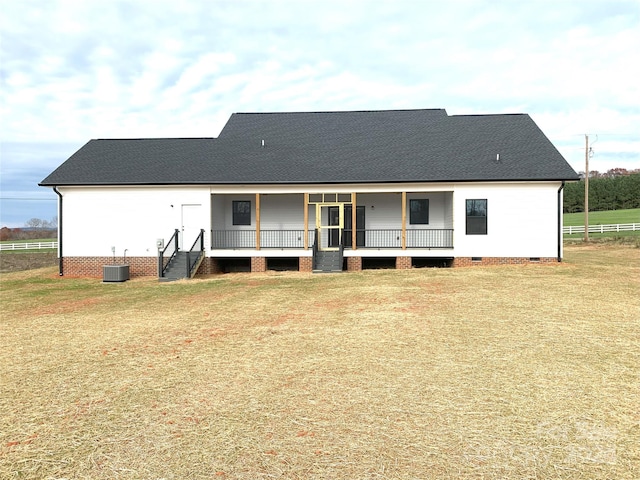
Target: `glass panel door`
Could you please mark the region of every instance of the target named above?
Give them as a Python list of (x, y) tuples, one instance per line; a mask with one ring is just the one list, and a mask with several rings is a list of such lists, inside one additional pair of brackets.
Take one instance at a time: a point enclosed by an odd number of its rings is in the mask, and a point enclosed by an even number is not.
[(319, 231), (319, 250), (338, 250), (340, 245), (340, 240), (343, 227), (344, 217), (344, 206), (341, 204), (318, 204), (316, 207), (316, 226)]
[[(365, 206), (356, 206), (356, 247), (365, 247)], [(345, 205), (343, 241), (345, 247), (352, 247), (352, 205)]]

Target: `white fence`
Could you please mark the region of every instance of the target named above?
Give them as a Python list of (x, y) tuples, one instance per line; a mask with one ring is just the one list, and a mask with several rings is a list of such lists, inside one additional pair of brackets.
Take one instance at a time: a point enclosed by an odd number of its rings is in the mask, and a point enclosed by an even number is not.
[(49, 241), (47, 242), (31, 242), (9, 243), (0, 243), (0, 251), (11, 250), (21, 250), (44, 249), (58, 249), (58, 241)]
[[(625, 231), (640, 231), (640, 223), (631, 223), (629, 224), (619, 224), (597, 225), (589, 225), (588, 233), (624, 232)], [(579, 226), (563, 226), (563, 234), (573, 234), (584, 233), (585, 229), (584, 225)]]

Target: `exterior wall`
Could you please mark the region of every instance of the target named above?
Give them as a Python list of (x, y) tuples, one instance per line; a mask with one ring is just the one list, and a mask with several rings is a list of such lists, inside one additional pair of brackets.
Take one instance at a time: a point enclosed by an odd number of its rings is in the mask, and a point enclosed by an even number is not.
[[(454, 257), (510, 257), (514, 258), (547, 257), (558, 257), (558, 190), (561, 182), (542, 183), (482, 184), (474, 183), (457, 185), (454, 194)], [(487, 235), (466, 235), (466, 199), (487, 199)]]
[[(212, 216), (211, 220), (212, 230), (217, 231), (221, 230), (232, 231), (247, 231), (246, 235), (233, 236), (235, 248), (254, 248), (256, 243), (255, 234), (248, 233), (256, 231), (256, 195), (247, 194), (237, 195), (215, 195), (211, 196), (211, 208)], [(304, 194), (283, 194), (279, 195), (263, 194), (260, 198), (260, 231), (304, 230)], [(233, 216), (232, 209), (233, 201), (251, 201), (251, 225), (233, 225)], [(304, 248), (304, 238), (300, 235), (296, 247)], [(312, 230), (315, 224), (315, 217), (310, 215), (309, 225)]]
[(186, 230), (185, 239), (190, 248), (198, 233), (197, 228), (205, 228), (205, 245), (207, 245), (210, 220), (210, 200), (208, 188), (130, 187), (60, 187), (59, 191), (63, 194), (63, 211), (61, 217), (63, 224), (63, 257), (109, 257), (109, 263), (113, 263), (112, 247), (115, 247), (116, 263), (122, 263), (126, 251), (127, 260), (132, 257), (148, 257), (157, 258), (158, 251), (156, 245), (157, 239), (169, 240), (175, 229), (181, 229), (183, 225), (183, 212), (182, 205), (190, 205), (190, 214), (187, 220), (195, 224), (192, 232)]
[[(113, 264), (113, 257), (64, 257), (63, 264), (64, 276), (73, 277), (85, 277), (102, 278), (103, 274), (103, 266)], [(129, 257), (125, 260), (130, 269), (130, 277), (151, 276), (158, 276), (158, 270), (157, 258), (147, 257)], [(205, 257), (197, 271), (197, 275), (206, 275), (210, 274), (221, 273), (217, 258)]]
[[(350, 271), (361, 268), (363, 257), (407, 257), (410, 263), (412, 257), (456, 257), (455, 266), (529, 262), (529, 258), (540, 258), (540, 263), (556, 261), (558, 253), (558, 190), (561, 182), (522, 182), (518, 183), (480, 183), (446, 184), (277, 186), (177, 187), (59, 187), (63, 197), (63, 209), (60, 215), (63, 225), (63, 266), (65, 275), (102, 277), (102, 265), (114, 263), (111, 247), (115, 247), (115, 264), (125, 262), (131, 265), (131, 275), (157, 275), (157, 239), (168, 241), (175, 229), (181, 229), (184, 223), (182, 206), (187, 206), (190, 220), (194, 225), (193, 238), (186, 238), (189, 247), (200, 227), (206, 230), (205, 246), (210, 247), (210, 229), (240, 228), (232, 225), (231, 201), (248, 200), (252, 202), (252, 225), (243, 228), (255, 230), (255, 189), (261, 192), (261, 230), (304, 229), (304, 192), (357, 193), (356, 204), (365, 206), (365, 229), (401, 229), (401, 194), (397, 191), (407, 191), (407, 200), (414, 198), (429, 198), (429, 228), (454, 228), (454, 249), (425, 249), (371, 248), (344, 251)], [(488, 199), (488, 235), (466, 235), (466, 203), (466, 199)], [(312, 249), (304, 250), (301, 243), (300, 248), (226, 251), (224, 256), (263, 257), (301, 257), (300, 269), (306, 271)], [(219, 272), (213, 256), (204, 261), (199, 271), (209, 273)], [(309, 231), (315, 229), (315, 204), (309, 206)], [(258, 260), (253, 260), (251, 269), (259, 272), (263, 268)], [(407, 210), (407, 231), (425, 226), (410, 224)], [(471, 261), (471, 257), (482, 257), (481, 262)]]
[[(103, 266), (113, 264), (113, 257), (101, 257), (86, 256), (82, 257), (63, 257), (63, 270), (64, 276), (73, 277), (83, 277), (102, 278), (103, 274)], [(157, 259), (154, 257), (127, 257), (126, 262), (129, 266), (130, 277), (147, 276), (157, 276)]]
[(453, 193), (449, 195), (446, 195), (444, 199), (444, 207), (443, 228), (453, 228), (454, 224), (453, 204), (453, 200), (454, 196)]
[(261, 195), (260, 199), (261, 205), (261, 230), (299, 230), (304, 228), (304, 197), (301, 193), (297, 195)]
[[(453, 228), (452, 192), (427, 192), (419, 193), (411, 192), (407, 194), (407, 202), (406, 225), (407, 230), (427, 228), (440, 229), (448, 229)], [(429, 225), (412, 225), (410, 222), (409, 204), (411, 199), (429, 199)]]
[[(223, 230), (256, 230), (256, 195), (244, 194), (242, 195), (213, 195), (211, 200), (212, 206), (212, 228)], [(260, 221), (262, 230), (285, 230), (302, 229), (304, 225), (304, 198), (302, 194), (288, 194), (284, 195), (260, 195), (261, 210)], [(251, 225), (233, 225), (232, 201), (251, 201)]]
[[(438, 229), (453, 228), (452, 213), (452, 192), (425, 192), (421, 193), (407, 192), (407, 209), (406, 226), (407, 230), (429, 228)], [(385, 194), (357, 194), (356, 205), (365, 207), (365, 228), (378, 229), (402, 229), (402, 197), (401, 193)], [(429, 225), (414, 225), (410, 223), (409, 204), (410, 199), (429, 199)]]
[(356, 200), (356, 206), (365, 206), (365, 229), (402, 229), (401, 204), (402, 197), (400, 193), (385, 193), (387, 194), (378, 193), (374, 194), (370, 193), (358, 194)]
[(516, 265), (539, 264), (557, 264), (558, 262), (557, 257), (545, 257), (536, 259), (521, 257), (455, 257), (453, 264), (454, 267), (492, 266), (501, 265)]

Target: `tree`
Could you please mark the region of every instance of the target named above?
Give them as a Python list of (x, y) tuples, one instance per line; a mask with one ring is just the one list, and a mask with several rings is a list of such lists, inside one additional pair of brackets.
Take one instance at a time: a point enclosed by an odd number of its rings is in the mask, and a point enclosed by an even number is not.
[(584, 211), (584, 181), (574, 182), (565, 184), (563, 201), (564, 205), (564, 212), (568, 213), (572, 213)]
[(43, 220), (42, 220), (38, 218), (32, 218), (25, 223), (25, 227), (35, 229), (39, 229), (43, 228)]
[(33, 239), (36, 238), (42, 238), (45, 236), (50, 236), (57, 228), (57, 215), (50, 221), (37, 218), (32, 218), (25, 222), (25, 226), (27, 230), (24, 233), (24, 237)]
[(629, 175), (629, 172), (624, 168), (615, 168), (611, 169), (606, 172), (606, 176), (612, 178)]
[[(634, 171), (629, 174), (624, 174), (625, 169), (610, 169), (605, 175), (595, 177), (590, 174), (589, 201), (589, 210), (593, 211), (640, 208), (640, 172)], [(584, 212), (584, 179), (577, 182), (566, 183), (564, 191), (564, 213)]]

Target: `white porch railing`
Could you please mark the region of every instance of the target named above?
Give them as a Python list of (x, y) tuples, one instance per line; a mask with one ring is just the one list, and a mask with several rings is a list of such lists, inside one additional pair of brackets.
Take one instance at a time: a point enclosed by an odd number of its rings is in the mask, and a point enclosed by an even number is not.
[(8, 243), (0, 243), (0, 251), (24, 250), (51, 249), (58, 249), (58, 241), (49, 241), (47, 242), (30, 242)]
[[(631, 223), (627, 224), (618, 224), (596, 225), (589, 225), (588, 233), (602, 233), (613, 232), (636, 231), (640, 231), (640, 223)], [(563, 233), (571, 235), (572, 234), (584, 233), (585, 229), (584, 225), (579, 226), (563, 226)]]

